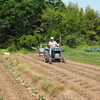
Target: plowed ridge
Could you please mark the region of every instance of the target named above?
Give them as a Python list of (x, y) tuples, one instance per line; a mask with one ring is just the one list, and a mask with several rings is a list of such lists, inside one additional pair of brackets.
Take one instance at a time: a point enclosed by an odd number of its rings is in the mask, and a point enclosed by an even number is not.
[(60, 83), (64, 84), (65, 87), (69, 87), (70, 88), (80, 95), (81, 96), (85, 98), (87, 99), (85, 100), (100, 100), (100, 67), (98, 66), (91, 65), (87, 64), (77, 63), (78, 62), (67, 61), (67, 63), (54, 62), (52, 65), (43, 62), (43, 58), (39, 57), (37, 56), (39, 55), (33, 54), (25, 55), (21, 54), (17, 54), (16, 57), (31, 65), (36, 67), (39, 71), (47, 76), (51, 77), (54, 80)]

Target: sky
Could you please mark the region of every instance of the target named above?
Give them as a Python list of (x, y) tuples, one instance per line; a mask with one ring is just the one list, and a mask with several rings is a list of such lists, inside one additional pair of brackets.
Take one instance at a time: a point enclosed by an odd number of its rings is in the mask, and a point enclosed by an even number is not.
[(70, 2), (74, 3), (78, 3), (78, 5), (81, 9), (81, 6), (84, 10), (88, 5), (91, 5), (89, 6), (95, 10), (96, 11), (97, 9), (100, 13), (100, 0), (62, 0), (66, 5)]

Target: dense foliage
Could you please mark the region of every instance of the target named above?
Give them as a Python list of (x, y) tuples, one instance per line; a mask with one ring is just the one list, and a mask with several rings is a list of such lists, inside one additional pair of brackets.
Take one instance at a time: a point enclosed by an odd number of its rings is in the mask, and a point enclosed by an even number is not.
[(62, 43), (63, 45), (67, 45), (71, 47), (75, 47), (79, 45), (87, 45), (85, 44), (92, 45), (100, 45), (100, 15), (98, 11), (95, 11), (88, 6), (84, 12), (82, 8), (80, 9), (79, 10), (78, 4), (69, 3), (66, 7), (64, 4), (61, 0), (0, 0), (0, 48), (8, 48), (8, 47), (13, 45), (15, 47), (19, 46), (20, 47), (24, 47), (29, 48), (32, 46), (36, 46), (40, 44), (41, 43), (50, 41), (49, 40), (50, 36), (54, 36), (57, 41), (59, 41), (59, 38), (61, 35), (62, 39)]

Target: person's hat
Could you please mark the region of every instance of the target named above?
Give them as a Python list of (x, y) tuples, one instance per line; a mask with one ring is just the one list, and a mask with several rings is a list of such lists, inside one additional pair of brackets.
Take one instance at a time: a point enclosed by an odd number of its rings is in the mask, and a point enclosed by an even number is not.
[(52, 40), (54, 40), (54, 37), (49, 38)]

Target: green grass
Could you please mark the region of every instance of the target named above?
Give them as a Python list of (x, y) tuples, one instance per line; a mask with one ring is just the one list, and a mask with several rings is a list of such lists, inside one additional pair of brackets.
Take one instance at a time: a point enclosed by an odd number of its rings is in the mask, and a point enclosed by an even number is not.
[(4, 54), (2, 53), (7, 52), (9, 51), (6, 49), (0, 49), (0, 54)]
[(84, 50), (88, 49), (93, 48), (95, 47), (88, 47), (90, 46), (81, 47), (83, 46), (76, 48), (73, 49), (73, 48), (66, 47), (68, 46), (63, 46), (64, 49), (63, 54), (65, 58), (71, 60), (80, 62), (87, 63), (91, 64), (100, 65), (100, 52), (95, 52), (97, 51), (91, 52), (87, 52)]
[(13, 51), (9, 51), (11, 54), (16, 53), (28, 54), (29, 53), (36, 53), (36, 50), (31, 49), (27, 49), (23, 48), (22, 49)]
[(32, 53), (37, 53), (37, 51), (30, 48), (31, 49), (27, 49), (23, 48), (19, 50), (12, 50), (4, 49), (0, 49), (0, 54), (4, 54), (4, 52), (9, 52), (10, 54), (19, 53), (25, 54)]
[[(100, 65), (100, 52), (95, 52), (97, 51), (91, 52), (87, 52), (84, 50), (94, 48), (96, 47), (82, 46), (75, 48), (70, 48), (67, 46), (63, 46), (64, 49), (63, 54), (65, 58), (71, 60), (80, 62), (87, 63), (91, 64)], [(14, 53), (21, 53), (25, 54), (32, 53), (37, 53), (36, 50), (31, 49), (27, 49), (23, 48), (22, 49), (14, 51), (9, 51), (6, 49), (0, 49), (0, 54), (3, 54), (3, 52), (10, 52), (11, 54)]]

